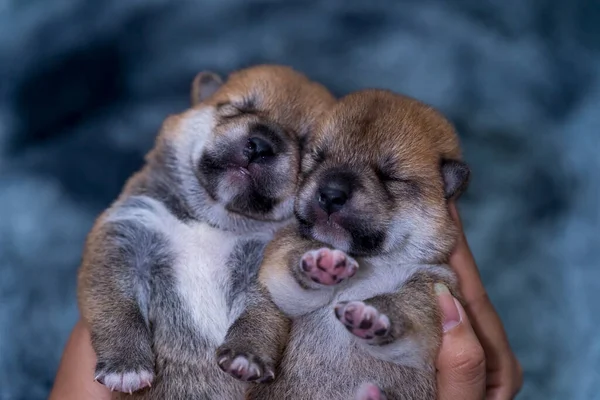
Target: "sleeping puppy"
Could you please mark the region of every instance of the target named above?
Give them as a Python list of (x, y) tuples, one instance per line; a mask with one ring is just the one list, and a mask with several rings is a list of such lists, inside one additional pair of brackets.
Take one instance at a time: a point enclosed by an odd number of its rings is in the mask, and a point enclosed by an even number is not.
[(170, 116), (163, 125), (154, 149), (147, 155), (145, 167), (128, 181), (120, 197), (97, 220), (88, 238), (79, 275), (78, 295), (81, 312), (91, 331), (92, 345), (97, 355), (96, 380), (129, 399), (243, 399), (246, 384), (224, 375), (215, 366), (214, 353), (230, 325), (241, 312), (246, 301), (246, 287), (255, 279), (265, 246), (277, 229), (289, 223), (292, 215), (302, 144), (320, 116), (335, 101), (326, 89), (287, 67), (259, 66), (233, 73), (224, 84), (216, 74), (200, 73), (192, 86), (192, 108), (178, 115)]
[[(302, 176), (295, 204), (296, 224), (283, 229), (267, 247), (259, 275), (259, 284), (253, 289), (250, 304), (228, 332), (225, 342), (218, 348), (217, 359), (220, 368), (243, 381), (264, 382), (276, 378), (273, 383), (251, 386), (247, 398), (265, 400), (294, 399), (350, 399), (355, 398), (432, 399), (436, 397), (434, 360), (441, 341), (441, 314), (434, 291), (434, 283), (443, 283), (457, 296), (457, 281), (446, 263), (457, 236), (457, 230), (448, 212), (447, 201), (461, 192), (467, 185), (470, 169), (461, 161), (458, 139), (450, 123), (436, 111), (418, 101), (383, 90), (364, 90), (345, 96), (327, 115), (313, 137), (302, 165)], [(288, 319), (292, 319), (291, 332), (287, 335)]]

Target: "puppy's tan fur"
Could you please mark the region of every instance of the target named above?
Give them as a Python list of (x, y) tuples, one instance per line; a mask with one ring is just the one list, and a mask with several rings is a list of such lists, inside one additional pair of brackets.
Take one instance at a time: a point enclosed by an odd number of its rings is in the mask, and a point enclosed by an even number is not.
[[(301, 146), (321, 115), (335, 100), (326, 89), (289, 68), (280, 66), (259, 66), (233, 73), (224, 83), (216, 74), (202, 73), (193, 81), (191, 108), (166, 120), (142, 170), (130, 179), (118, 199), (97, 220), (88, 238), (79, 275), (78, 295), (80, 310), (91, 331), (92, 344), (98, 357), (96, 376), (99, 381), (121, 392), (133, 391), (133, 396), (115, 393), (115, 397), (138, 399), (193, 399), (216, 400), (243, 398), (246, 385), (222, 373), (215, 367), (214, 350), (223, 339), (228, 327), (244, 308), (247, 288), (255, 278), (264, 247), (276, 230), (289, 223), (297, 183)], [(263, 156), (248, 147), (256, 137), (269, 143), (272, 152)]]
[[(259, 276), (260, 286), (253, 298), (253, 303), (232, 327), (218, 353), (221, 367), (227, 370), (232, 359), (246, 359), (248, 367), (260, 375), (276, 375), (274, 383), (252, 386), (248, 399), (352, 399), (363, 382), (374, 383), (384, 391), (388, 399), (435, 399), (434, 359), (441, 340), (441, 317), (433, 287), (434, 282), (444, 282), (457, 297), (457, 283), (453, 273), (445, 264), (456, 239), (457, 230), (448, 212), (447, 200), (460, 194), (468, 184), (469, 170), (460, 160), (461, 153), (454, 129), (440, 113), (418, 101), (383, 90), (366, 90), (345, 96), (326, 116), (314, 135), (302, 164), (302, 177), (295, 205), (297, 224), (282, 230), (268, 246)], [(355, 275), (335, 284), (327, 285), (311, 280), (302, 266), (310, 252), (323, 247), (340, 249), (348, 254), (341, 265), (350, 265), (354, 256), (360, 265)], [(339, 210), (327, 215), (319, 208), (323, 186), (342, 178), (348, 180), (348, 199)], [(351, 306), (370, 311), (372, 328), (362, 329), (346, 318)], [(282, 336), (288, 323), (281, 311), (293, 319), (289, 337)], [(375, 329), (375, 321), (380, 324), (378, 330), (360, 338), (357, 332)]]

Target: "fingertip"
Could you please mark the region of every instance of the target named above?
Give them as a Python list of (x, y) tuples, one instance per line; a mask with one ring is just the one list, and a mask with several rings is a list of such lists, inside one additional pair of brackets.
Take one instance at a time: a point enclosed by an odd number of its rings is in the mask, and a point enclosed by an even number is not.
[(449, 212), (452, 219), (456, 224), (460, 231), (462, 232), (463, 228), (462, 223), (456, 202), (453, 200), (448, 203)]
[(449, 205), (449, 212), (452, 219), (456, 225), (458, 232), (455, 245), (450, 257), (450, 264), (452, 265), (469, 263), (474, 265), (474, 261), (469, 247), (458, 210), (455, 203), (451, 202)]
[(455, 222), (459, 222), (459, 217), (457, 208), (456, 204), (454, 200), (452, 200), (448, 202), (448, 206), (450, 214), (453, 220), (455, 220)]
[(444, 284), (439, 283), (435, 283), (434, 288), (438, 299), (438, 303), (442, 312), (442, 319), (443, 331), (447, 332), (453, 329), (461, 323), (462, 317), (458, 308), (459, 304)]
[(480, 399), (481, 394), (485, 392), (486, 379), (485, 354), (482, 346), (474, 332), (467, 315), (459, 301), (451, 297), (455, 307), (460, 317), (460, 323), (448, 330), (444, 331), (441, 347), (438, 354), (436, 365), (438, 372), (438, 385), (440, 394), (446, 394), (440, 398)]
[[(464, 353), (469, 355), (469, 358), (485, 359), (483, 348), (476, 335), (471, 325), (467, 314), (459, 301), (450, 295), (438, 296), (443, 315), (443, 338), (441, 347), (438, 356), (438, 361), (447, 364), (453, 364), (456, 357), (462, 358)], [(447, 319), (452, 320), (447, 327)]]

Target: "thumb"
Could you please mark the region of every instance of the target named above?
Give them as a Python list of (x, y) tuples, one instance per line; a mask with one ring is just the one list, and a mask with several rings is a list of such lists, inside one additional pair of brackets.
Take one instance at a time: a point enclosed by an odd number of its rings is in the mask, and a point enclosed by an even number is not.
[(446, 286), (439, 283), (435, 285), (435, 290), (438, 297), (438, 302), (443, 314), (443, 327), (444, 331), (442, 343), (436, 363), (437, 371), (438, 400), (480, 400), (485, 398), (486, 382), (485, 353), (470, 324), (466, 313), (460, 304), (450, 293)]

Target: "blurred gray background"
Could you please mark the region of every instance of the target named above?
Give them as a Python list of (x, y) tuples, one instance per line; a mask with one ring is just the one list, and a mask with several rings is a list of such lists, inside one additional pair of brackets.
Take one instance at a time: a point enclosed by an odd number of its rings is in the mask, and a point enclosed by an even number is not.
[(84, 239), (96, 215), (115, 198), (126, 178), (139, 167), (164, 117), (188, 107), (188, 87), (195, 73), (206, 68), (224, 73), (257, 63), (273, 62), (289, 64), (329, 86), (338, 95), (364, 87), (383, 87), (412, 95), (441, 109), (458, 127), (473, 174), (473, 184), (461, 204), (469, 239), (493, 302), (497, 307), (526, 374), (521, 399), (600, 399), (600, 270), (599, 171), (600, 159), (600, 2), (589, 0), (452, 0), (324, 1), (174, 0), (0, 0), (0, 400), (44, 399), (49, 392), (64, 342), (78, 316), (75, 297), (76, 275)]

